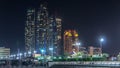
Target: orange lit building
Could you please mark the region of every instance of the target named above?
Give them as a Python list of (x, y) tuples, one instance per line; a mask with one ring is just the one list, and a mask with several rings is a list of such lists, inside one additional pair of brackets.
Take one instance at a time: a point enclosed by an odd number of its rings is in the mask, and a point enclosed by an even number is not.
[(72, 52), (74, 49), (76, 53), (77, 52), (79, 51), (78, 46), (74, 46), (77, 45), (74, 43), (78, 42), (78, 33), (74, 30), (66, 30), (64, 33), (64, 54), (67, 53), (68, 54), (72, 53)]

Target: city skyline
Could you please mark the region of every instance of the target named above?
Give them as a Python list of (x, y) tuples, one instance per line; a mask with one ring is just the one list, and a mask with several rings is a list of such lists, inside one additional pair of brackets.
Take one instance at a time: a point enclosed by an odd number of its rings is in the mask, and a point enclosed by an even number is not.
[[(63, 1), (57, 0), (59, 1), (51, 0), (53, 1), (48, 1), (48, 7), (50, 12), (54, 11), (56, 11), (52, 13), (56, 13), (58, 16), (62, 17), (63, 23), (62, 21), (63, 26), (63, 30), (68, 29), (76, 29), (79, 34), (79, 38), (82, 42), (84, 47), (85, 46), (94, 46), (99, 47), (99, 38), (100, 36), (104, 36), (105, 37), (105, 41), (103, 47), (103, 51), (104, 51), (112, 55), (116, 53), (118, 54), (120, 50), (120, 46), (119, 37), (120, 37), (119, 26), (120, 26), (119, 22), (120, 16), (119, 18), (120, 12), (119, 11), (120, 6), (117, 2), (107, 1), (86, 1), (88, 2), (82, 1), (76, 1), (78, 2), (70, 1)], [(17, 47), (17, 42), (19, 42), (19, 47), (21, 50), (25, 50), (23, 48), (25, 47), (24, 42), (24, 29), (26, 18), (26, 12), (27, 8), (37, 6), (39, 7), (39, 1), (29, 0), (23, 1), (25, 0), (18, 1), (12, 0), (15, 2), (11, 2), (7, 0), (5, 1), (1, 1), (0, 3), (1, 3), (0, 7), (1, 9), (0, 20), (1, 24), (0, 27), (1, 34), (0, 35), (0, 39), (1, 41), (0, 46), (10, 47), (13, 53), (13, 51), (15, 51), (18, 46)], [(116, 3), (118, 4), (115, 4)]]
[(37, 53), (42, 53), (44, 50), (44, 54), (51, 55), (60, 55), (61, 51), (61, 42), (62, 44), (61, 39), (62, 39), (61, 34), (62, 34), (61, 32), (62, 26), (61, 21), (62, 23), (62, 19), (53, 14), (51, 16), (49, 13), (47, 5), (44, 1), (43, 3), (41, 3), (39, 8), (35, 9), (36, 8), (28, 9), (27, 12), (27, 17), (25, 25), (25, 51), (28, 52), (29, 52), (29, 51), (33, 53), (35, 51), (37, 51)]

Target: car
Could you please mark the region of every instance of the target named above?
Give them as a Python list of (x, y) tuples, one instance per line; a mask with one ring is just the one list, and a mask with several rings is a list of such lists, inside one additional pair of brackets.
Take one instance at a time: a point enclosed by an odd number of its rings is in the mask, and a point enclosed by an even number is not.
[(7, 65), (9, 63), (5, 60), (0, 60), (0, 65)]
[(11, 64), (12, 66), (16, 66), (20, 65), (20, 61), (18, 60), (11, 60)]
[(31, 61), (26, 60), (28, 61), (24, 61), (20, 62), (23, 64), (21, 65), (29, 66), (27, 65), (32, 65), (34, 63)]

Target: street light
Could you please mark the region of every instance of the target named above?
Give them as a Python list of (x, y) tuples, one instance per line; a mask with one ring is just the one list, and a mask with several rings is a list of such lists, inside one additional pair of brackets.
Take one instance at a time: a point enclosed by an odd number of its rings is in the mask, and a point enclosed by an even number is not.
[(22, 56), (24, 54), (20, 53), (19, 55)]
[(104, 42), (104, 38), (100, 38), (100, 42), (101, 54), (102, 52), (102, 43)]
[(19, 53), (19, 58), (21, 59), (23, 54), (21, 53)]
[(103, 42), (105, 40), (102, 38), (101, 37), (100, 42)]
[(31, 53), (29, 50), (28, 54), (30, 55)]
[(44, 49), (41, 49), (41, 50), (42, 55), (45, 51)]
[(34, 54), (38, 53), (36, 52), (38, 51), (34, 51)]

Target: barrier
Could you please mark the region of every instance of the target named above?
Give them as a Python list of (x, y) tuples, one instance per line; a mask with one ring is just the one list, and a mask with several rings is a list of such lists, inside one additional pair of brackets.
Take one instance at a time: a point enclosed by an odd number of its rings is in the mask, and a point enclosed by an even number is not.
[(66, 61), (62, 62), (64, 61), (56, 62), (52, 61), (54, 62), (48, 62), (48, 67), (50, 67), (54, 65), (92, 65), (96, 66), (94, 65), (99, 66), (120, 66), (120, 61), (72, 61), (70, 62)]

